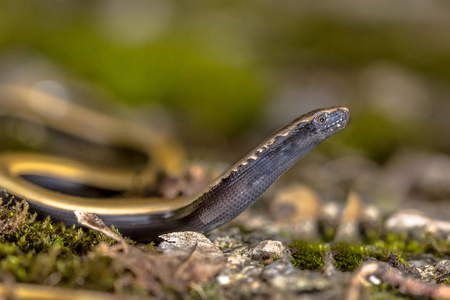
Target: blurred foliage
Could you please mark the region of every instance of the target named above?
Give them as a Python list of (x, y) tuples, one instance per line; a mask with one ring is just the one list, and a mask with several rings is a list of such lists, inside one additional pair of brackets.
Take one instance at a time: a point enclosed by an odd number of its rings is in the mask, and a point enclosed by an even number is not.
[[(345, 137), (345, 142), (380, 162), (384, 161), (401, 146), (450, 151), (450, 144), (441, 140), (436, 132), (446, 121), (420, 123), (434, 116), (428, 113), (417, 120), (413, 115), (407, 123), (395, 116), (380, 112), (364, 104), (384, 100), (381, 94), (379, 99), (364, 99), (365, 95), (358, 92), (358, 83), (353, 84), (364, 70), (373, 63), (385, 62), (417, 75), (424, 81), (447, 87), (450, 79), (450, 39), (444, 32), (449, 22), (444, 20), (446, 6), (437, 4), (412, 4), (407, 7), (386, 1), (376, 6), (355, 6), (348, 1), (339, 6), (332, 2), (284, 1), (273, 3), (266, 1), (233, 1), (225, 3), (202, 1), (133, 1), (121, 7), (118, 1), (8, 1), (2, 0), (0, 14), (0, 54), (17, 51), (27, 51), (43, 55), (63, 68), (67, 73), (111, 91), (118, 99), (132, 105), (152, 103), (165, 106), (174, 114), (180, 135), (193, 137), (194, 142), (205, 141), (207, 145), (214, 145), (214, 139), (241, 137), (255, 121), (281, 125), (288, 120), (267, 121), (267, 103), (280, 101), (282, 91), (289, 81), (301, 85), (305, 80), (297, 74), (313, 74), (318, 70), (330, 71), (348, 82), (347, 92), (326, 105), (348, 105), (352, 112), (352, 131)], [(309, 96), (310, 105), (300, 98), (293, 108), (286, 107), (285, 111), (303, 111), (307, 108), (321, 106), (322, 102), (315, 103), (316, 95)], [(132, 37), (139, 28), (150, 29), (149, 19), (158, 32), (137, 42)], [(431, 111), (447, 111), (449, 106), (438, 104), (440, 98), (446, 99), (445, 93), (439, 97), (430, 97)], [(397, 99), (407, 105), (409, 99)]]
[(313, 12), (300, 19), (293, 16), (280, 18), (282, 25), (278, 24), (276, 32), (269, 37), (267, 44), (270, 59), (284, 65), (298, 64), (307, 67), (325, 66), (329, 68), (336, 68), (342, 72), (358, 69), (373, 61), (390, 61), (425, 74), (432, 76), (440, 77), (446, 81), (450, 81), (450, 70), (444, 66), (450, 65), (450, 52), (442, 50), (450, 48), (450, 39), (446, 40), (439, 39), (433, 34), (428, 35), (422, 30), (415, 30), (421, 24), (413, 22), (402, 22), (398, 19), (376, 22), (371, 22), (363, 19), (345, 18), (338, 14), (315, 13)]
[[(368, 156), (378, 162), (386, 162), (396, 150), (404, 145), (408, 145), (420, 149), (437, 147), (432, 138), (433, 134), (430, 127), (422, 125), (428, 121), (424, 118), (420, 120), (412, 120), (396, 119), (379, 111), (370, 110), (361, 110), (359, 113), (352, 116), (352, 122), (357, 123), (359, 126), (350, 126), (344, 134), (344, 141), (349, 145), (364, 152), (365, 156)], [(425, 141), (417, 138), (421, 136), (426, 136), (430, 138)]]
[[(194, 128), (199, 129), (207, 123), (223, 135), (236, 134), (241, 128), (249, 125), (265, 97), (266, 86), (262, 78), (251, 65), (240, 65), (222, 60), (203, 49), (201, 42), (197, 42), (196, 32), (184, 30), (181, 26), (154, 41), (137, 46), (122, 45), (95, 30), (94, 18), (90, 17), (94, 4), (85, 3), (82, 5), (68, 4), (73, 9), (60, 15), (58, 8), (50, 7), (53, 2), (33, 2), (3, 2), (4, 9), (0, 11), (0, 23), (3, 29), (0, 35), (0, 50), (8, 50), (11, 46), (35, 50), (49, 57), (74, 74), (111, 91), (121, 100), (132, 104), (161, 103), (176, 111), (181, 111), (186, 119), (194, 124)], [(64, 18), (69, 17), (69, 21)]]

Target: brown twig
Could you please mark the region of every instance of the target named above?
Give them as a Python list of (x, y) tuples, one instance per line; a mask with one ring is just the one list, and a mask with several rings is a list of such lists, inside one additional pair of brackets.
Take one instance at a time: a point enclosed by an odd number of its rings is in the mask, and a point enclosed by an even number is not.
[(347, 300), (355, 300), (360, 299), (360, 290), (362, 285), (371, 285), (369, 278), (373, 276), (379, 280), (386, 283), (392, 287), (398, 289), (401, 293), (406, 294), (429, 297), (433, 299), (450, 299), (450, 286), (433, 284), (421, 282), (410, 276), (404, 275), (398, 270), (385, 263), (377, 262), (370, 262), (361, 266), (351, 280), (347, 295)]

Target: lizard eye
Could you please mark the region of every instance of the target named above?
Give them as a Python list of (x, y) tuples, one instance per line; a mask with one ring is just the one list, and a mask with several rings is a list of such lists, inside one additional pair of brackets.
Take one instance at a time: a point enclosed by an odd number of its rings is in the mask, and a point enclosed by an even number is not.
[(323, 116), (319, 116), (317, 119), (318, 122), (323, 124), (324, 122), (325, 124), (326, 119), (327, 118)]

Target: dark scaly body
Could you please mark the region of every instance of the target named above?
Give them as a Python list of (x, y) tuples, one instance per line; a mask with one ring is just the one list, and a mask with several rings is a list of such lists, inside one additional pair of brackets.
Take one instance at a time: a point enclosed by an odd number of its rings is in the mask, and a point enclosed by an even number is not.
[[(350, 119), (348, 109), (341, 107), (324, 108), (303, 115), (271, 135), (261, 144), (194, 197), (182, 201), (183, 205), (172, 205), (170, 200), (162, 199), (158, 201), (168, 201), (165, 209), (152, 209), (151, 205), (144, 211), (137, 209), (129, 209), (127, 213), (121, 214), (114, 206), (114, 200), (104, 199), (102, 206), (98, 205), (105, 213), (98, 212), (99, 217), (108, 225), (115, 225), (123, 235), (141, 241), (147, 241), (155, 238), (162, 233), (187, 230), (201, 232), (206, 232), (218, 227), (232, 220), (256, 201), (283, 173), (327, 138), (345, 127)], [(50, 215), (53, 219), (70, 224), (76, 224), (76, 220), (73, 214), (73, 207), (77, 210), (97, 212), (94, 205), (87, 206), (74, 204), (75, 200), (68, 197), (64, 205), (55, 204), (57, 197), (44, 203), (22, 193), (35, 211), (44, 215)], [(107, 210), (111, 206), (111, 213)]]

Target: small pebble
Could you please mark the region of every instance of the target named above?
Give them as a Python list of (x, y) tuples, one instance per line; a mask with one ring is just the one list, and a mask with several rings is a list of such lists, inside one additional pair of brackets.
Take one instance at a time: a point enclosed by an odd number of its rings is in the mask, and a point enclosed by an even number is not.
[(286, 246), (284, 246), (282, 242), (278, 241), (268, 240), (264, 240), (266, 241), (263, 241), (259, 244), (253, 249), (253, 255), (255, 259), (262, 260), (267, 259), (271, 257), (279, 258), (283, 258), (290, 257), (290, 253), (289, 248), (288, 250)]
[(370, 275), (368, 279), (369, 282), (374, 285), (379, 285), (381, 284), (381, 280), (378, 277), (374, 275)]
[(436, 272), (440, 275), (445, 275), (450, 274), (450, 260), (441, 260), (443, 261), (439, 261), (435, 266)]

